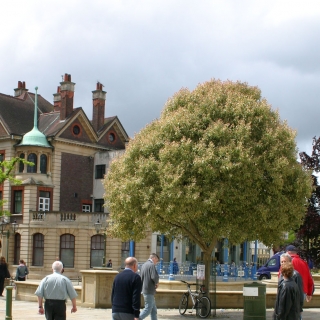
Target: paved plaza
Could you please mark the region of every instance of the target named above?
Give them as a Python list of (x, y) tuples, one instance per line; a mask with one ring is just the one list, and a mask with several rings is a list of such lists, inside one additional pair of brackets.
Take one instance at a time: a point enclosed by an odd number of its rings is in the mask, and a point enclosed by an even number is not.
[[(38, 315), (38, 303), (36, 302), (17, 301), (13, 300), (12, 307), (12, 320), (45, 319), (43, 315)], [(71, 306), (70, 302), (67, 307), (67, 319), (89, 320), (100, 319), (111, 319), (111, 309), (95, 309), (78, 307), (78, 312), (74, 314), (70, 314)], [(180, 316), (178, 309), (158, 309), (158, 319), (166, 320), (183, 319), (196, 319), (195, 311), (192, 315), (187, 311), (184, 316)], [(243, 310), (235, 310), (231, 309), (223, 310), (216, 310), (216, 319), (236, 319), (240, 320), (243, 319)], [(320, 320), (320, 308), (314, 308), (312, 309), (306, 309), (302, 316), (304, 320)], [(6, 309), (6, 297), (0, 297), (0, 319), (5, 319)], [(273, 311), (270, 309), (267, 310), (267, 320), (271, 320)], [(150, 317), (146, 318), (150, 320)]]

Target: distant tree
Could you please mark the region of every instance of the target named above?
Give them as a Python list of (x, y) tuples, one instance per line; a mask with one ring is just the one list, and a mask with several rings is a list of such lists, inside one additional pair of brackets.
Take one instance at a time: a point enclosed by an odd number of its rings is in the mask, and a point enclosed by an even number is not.
[[(0, 184), (4, 183), (7, 179), (8, 180), (13, 184), (17, 185), (21, 183), (21, 181), (15, 178), (12, 172), (16, 165), (16, 163), (22, 162), (25, 164), (33, 166), (34, 164), (23, 159), (18, 157), (15, 157), (9, 160), (0, 161)], [(3, 210), (3, 205), (5, 201), (6, 200), (0, 199), (0, 216), (6, 215), (10, 215), (10, 212)]]
[(308, 201), (308, 207), (306, 211), (303, 223), (299, 228), (296, 233), (297, 239), (299, 246), (302, 250), (302, 254), (306, 256), (304, 257), (311, 258), (316, 264), (320, 264), (320, 187), (317, 174), (319, 174), (320, 170), (320, 138), (313, 137), (313, 149), (310, 157), (306, 152), (300, 152), (300, 157), (302, 165), (307, 169), (313, 172), (312, 176), (313, 186), (313, 191), (311, 196)]
[(209, 281), (211, 255), (219, 239), (228, 238), (230, 242), (236, 244), (248, 240), (259, 240), (266, 244), (279, 242), (283, 232), (299, 225), (306, 209), (306, 199), (310, 196), (312, 183), (309, 175), (296, 160), (295, 132), (288, 127), (287, 123), (280, 120), (278, 112), (273, 111), (257, 87), (250, 87), (246, 83), (212, 80), (198, 86), (194, 91), (183, 89), (176, 93), (166, 104), (160, 118), (144, 128), (130, 141), (124, 155), (114, 161), (104, 181), (106, 204), (110, 210), (113, 223), (109, 231), (111, 235), (125, 240), (132, 239), (139, 241), (145, 237), (148, 229), (178, 238), (188, 237), (201, 248), (206, 268), (206, 281)]

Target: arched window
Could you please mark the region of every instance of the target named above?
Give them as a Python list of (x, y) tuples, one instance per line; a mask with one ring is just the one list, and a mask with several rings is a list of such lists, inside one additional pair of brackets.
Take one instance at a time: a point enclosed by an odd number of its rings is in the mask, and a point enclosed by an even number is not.
[(36, 173), (37, 171), (37, 158), (36, 154), (32, 153), (31, 152), (28, 156), (27, 161), (34, 163), (34, 165), (32, 166), (28, 165), (27, 170), (28, 173)]
[[(19, 173), (22, 173), (24, 170), (24, 163), (20, 161), (19, 164)], [(25, 159), (25, 154), (23, 153), (21, 153), (20, 156), (21, 159)]]
[(40, 171), (42, 174), (46, 174), (47, 172), (47, 156), (45, 154), (41, 154), (40, 159)]
[(74, 266), (74, 259), (75, 241), (75, 237), (71, 234), (65, 234), (60, 236), (60, 258), (64, 265), (64, 268), (73, 268)]
[(101, 267), (103, 262), (104, 250), (104, 239), (103, 235), (99, 235), (99, 234), (91, 237), (91, 252), (90, 267)]
[(19, 264), (20, 256), (21, 239), (21, 235), (18, 233), (16, 233), (14, 237), (14, 264), (17, 265)]
[(44, 256), (44, 235), (39, 233), (37, 233), (33, 235), (33, 258), (32, 265), (35, 266), (43, 266)]

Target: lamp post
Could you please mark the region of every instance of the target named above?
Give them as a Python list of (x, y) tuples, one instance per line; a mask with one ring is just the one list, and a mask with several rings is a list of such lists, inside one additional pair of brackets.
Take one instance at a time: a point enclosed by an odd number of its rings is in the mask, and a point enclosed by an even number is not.
[(6, 227), (9, 223), (10, 222), (6, 221), (6, 217), (1, 217), (0, 228), (1, 226), (1, 230), (0, 232), (2, 236), (5, 232)]
[[(5, 219), (3, 216), (1, 219), (0, 225), (1, 231), (0, 229), (0, 234), (3, 235), (6, 233), (8, 238), (10, 235), (9, 230), (6, 230), (8, 225), (10, 225), (10, 222)], [(18, 224), (15, 219), (14, 222), (11, 223), (11, 225), (13, 233), (15, 233), (18, 227)]]
[(15, 219), (13, 223), (11, 223), (12, 231), (13, 229), (13, 234), (15, 234), (16, 230), (17, 230), (19, 225), (18, 224)]
[(106, 267), (106, 240), (107, 236), (106, 232), (107, 226), (107, 221), (105, 226), (101, 225), (103, 224), (98, 219), (96, 223), (94, 223), (94, 226), (97, 234), (99, 234), (101, 230), (103, 233), (104, 240), (103, 249), (104, 251), (102, 263), (102, 267)]
[[(10, 232), (8, 228), (6, 227), (10, 225), (10, 223), (6, 218), (8, 217), (1, 217), (0, 228), (0, 232), (1, 236), (6, 235), (6, 259), (8, 262), (8, 254), (9, 242)], [(14, 221), (11, 225), (13, 233), (14, 235), (18, 227), (18, 224), (15, 219)]]

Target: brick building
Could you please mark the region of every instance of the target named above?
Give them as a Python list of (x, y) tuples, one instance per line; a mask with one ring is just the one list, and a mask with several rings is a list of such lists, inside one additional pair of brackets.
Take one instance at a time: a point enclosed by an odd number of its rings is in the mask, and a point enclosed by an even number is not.
[[(0, 224), (3, 231), (1, 235), (1, 254), (6, 257), (12, 271), (16, 269), (19, 259), (24, 259), (30, 270), (30, 278), (39, 278), (51, 271), (51, 264), (58, 257), (64, 262), (66, 275), (72, 277), (79, 276), (79, 270), (101, 266), (104, 253), (106, 259), (112, 258), (114, 267), (119, 268), (128, 252), (129, 244), (104, 236), (104, 228), (108, 219), (108, 210), (104, 206), (103, 196), (104, 192), (101, 181), (112, 159), (124, 151), (129, 138), (119, 119), (115, 116), (105, 118), (105, 108), (106, 94), (101, 83), (97, 83), (96, 88), (92, 93), (93, 103), (93, 118), (91, 122), (81, 107), (74, 108), (73, 101), (75, 85), (71, 80), (71, 75), (65, 73), (64, 78), (55, 94), (52, 104), (36, 93), (29, 92), (24, 82), (19, 81), (13, 96), (0, 94), (0, 158), (7, 161), (14, 157), (20, 157), (34, 163), (34, 166), (20, 164), (16, 166), (14, 175), (23, 182), (16, 186), (7, 181), (0, 187), (0, 197), (6, 201), (2, 209), (11, 212), (11, 217), (6, 218), (2, 215)], [(144, 260), (150, 252), (151, 236), (135, 246), (137, 258)], [(103, 225), (98, 235), (94, 226), (98, 222)], [(8, 230), (13, 222), (17, 223), (16, 231)]]

